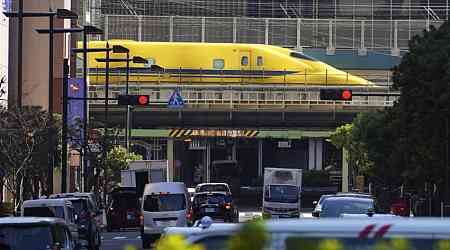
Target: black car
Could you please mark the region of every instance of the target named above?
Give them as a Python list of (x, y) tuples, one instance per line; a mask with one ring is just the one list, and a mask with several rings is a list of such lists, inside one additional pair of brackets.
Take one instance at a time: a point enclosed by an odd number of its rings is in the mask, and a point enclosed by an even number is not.
[(214, 219), (219, 219), (224, 220), (224, 222), (238, 222), (238, 212), (233, 201), (231, 194), (228, 192), (200, 192), (195, 194), (193, 199), (191, 213), (192, 211), (192, 221), (200, 220), (203, 216), (208, 216)]
[(320, 217), (339, 217), (343, 214), (365, 214), (372, 213), (376, 212), (375, 200), (373, 198), (365, 197), (336, 196), (334, 197), (327, 197), (323, 202), (321, 206), (321, 210), (319, 216)]
[(78, 227), (79, 236), (80, 240), (86, 241), (88, 249), (91, 250), (96, 250), (100, 249), (101, 239), (100, 228), (97, 226), (96, 217), (98, 213), (95, 209), (93, 204), (91, 203), (89, 199), (81, 197), (66, 197), (65, 199), (71, 201), (75, 211), (76, 217), (75, 221)]
[(140, 205), (139, 196), (137, 195), (136, 188), (128, 188), (121, 187), (113, 190), (110, 195), (110, 203), (106, 212), (107, 224), (107, 231), (110, 232), (114, 230), (122, 229), (127, 228), (138, 228), (140, 225)]

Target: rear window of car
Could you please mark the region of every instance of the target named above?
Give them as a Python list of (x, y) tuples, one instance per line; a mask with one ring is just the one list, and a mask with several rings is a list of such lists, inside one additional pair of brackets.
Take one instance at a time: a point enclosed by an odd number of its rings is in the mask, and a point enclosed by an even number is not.
[(139, 201), (138, 197), (134, 194), (122, 194), (114, 196), (113, 195), (112, 202), (112, 207), (115, 209), (138, 209), (139, 207)]
[(321, 217), (338, 217), (342, 214), (367, 214), (370, 209), (374, 210), (374, 201), (371, 199), (335, 199), (329, 198), (324, 201), (322, 206), (322, 210), (320, 216)]
[(200, 185), (198, 192), (229, 192), (229, 190), (227, 186), (225, 185), (202, 185), (201, 187)]
[(65, 218), (64, 211), (64, 207), (60, 206), (52, 206), (50, 207), (30, 207), (24, 208), (24, 216), (35, 217), (55, 217), (64, 219)]
[(184, 194), (151, 194), (153, 195), (149, 195), (145, 196), (144, 205), (144, 211), (151, 212), (177, 211), (183, 210), (186, 209), (186, 205), (185, 196)]
[(52, 249), (54, 244), (53, 243), (52, 231), (50, 226), (31, 226), (21, 225), (20, 227), (8, 226), (4, 226), (0, 227), (0, 249), (17, 250), (35, 250)]
[(204, 193), (200, 194), (196, 194), (194, 197), (194, 204), (199, 204), (206, 203), (208, 200), (209, 202), (210, 203), (225, 203), (231, 202), (231, 198), (223, 194), (219, 193)]

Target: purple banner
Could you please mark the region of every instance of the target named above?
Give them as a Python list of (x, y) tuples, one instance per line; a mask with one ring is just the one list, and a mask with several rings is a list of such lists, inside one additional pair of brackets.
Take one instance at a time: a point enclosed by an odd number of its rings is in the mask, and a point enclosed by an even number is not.
[(83, 79), (71, 78), (68, 82), (68, 98), (69, 96), (68, 105), (68, 126), (71, 132), (70, 137), (69, 143), (77, 145), (82, 145), (83, 141), (83, 122), (85, 118), (84, 111), (84, 100), (71, 100), (70, 98), (84, 98), (84, 86)]

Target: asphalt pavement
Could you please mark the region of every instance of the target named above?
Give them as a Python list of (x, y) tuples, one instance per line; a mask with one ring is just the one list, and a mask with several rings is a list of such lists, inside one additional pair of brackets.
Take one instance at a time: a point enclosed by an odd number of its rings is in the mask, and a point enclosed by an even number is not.
[(102, 235), (102, 243), (101, 250), (142, 250), (142, 243), (140, 237), (140, 231), (119, 231), (117, 232), (104, 232)]

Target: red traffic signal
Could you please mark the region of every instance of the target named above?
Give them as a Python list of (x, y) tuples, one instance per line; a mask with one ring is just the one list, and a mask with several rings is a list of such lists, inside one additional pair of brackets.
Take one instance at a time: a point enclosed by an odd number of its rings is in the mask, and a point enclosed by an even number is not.
[(119, 95), (118, 98), (118, 105), (122, 105), (139, 106), (145, 106), (149, 104), (149, 95)]
[(346, 89), (320, 89), (320, 99), (323, 100), (332, 100), (351, 101), (352, 99), (352, 90)]

